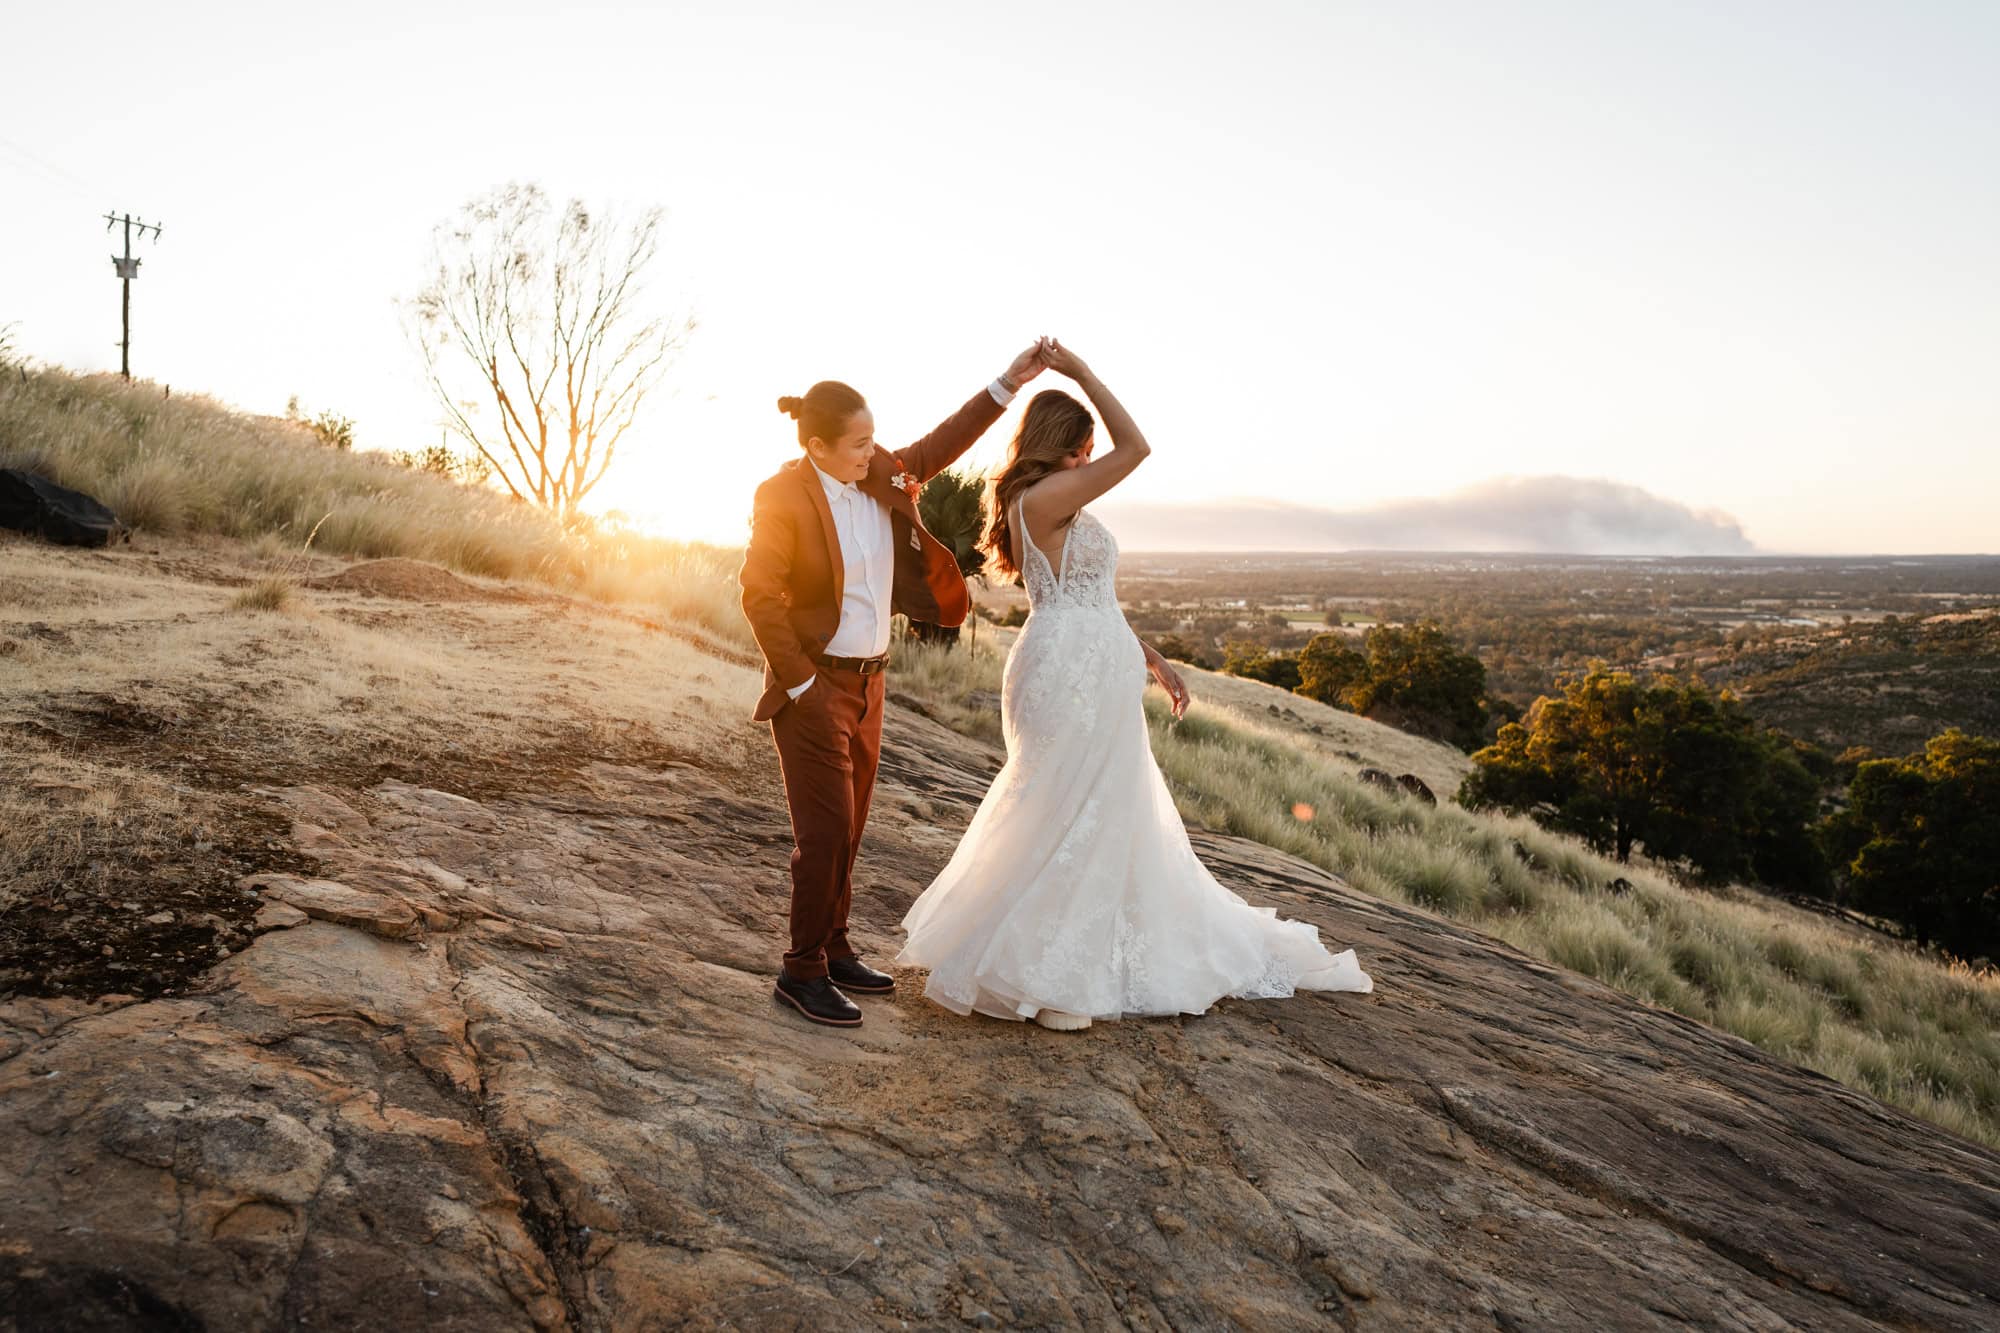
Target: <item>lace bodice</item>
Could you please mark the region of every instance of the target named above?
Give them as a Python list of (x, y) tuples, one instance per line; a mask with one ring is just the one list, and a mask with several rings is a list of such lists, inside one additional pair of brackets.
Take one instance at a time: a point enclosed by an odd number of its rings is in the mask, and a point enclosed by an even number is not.
[(1079, 510), (1065, 533), (1059, 567), (1053, 568), (1027, 529), (1022, 506), (1017, 501), (1014, 526), (1025, 555), (1021, 567), (1032, 612), (1064, 607), (1118, 610), (1115, 586), (1118, 546), (1108, 529), (1085, 510)]

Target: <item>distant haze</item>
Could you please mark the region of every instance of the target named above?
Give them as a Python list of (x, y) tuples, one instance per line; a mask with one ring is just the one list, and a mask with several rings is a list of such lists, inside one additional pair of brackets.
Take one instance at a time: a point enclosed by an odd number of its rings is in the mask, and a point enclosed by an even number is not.
[(1570, 476), (1497, 477), (1441, 497), (1406, 499), (1346, 510), (1253, 499), (1225, 500), (1196, 505), (1104, 505), (1098, 510), (1124, 547), (1134, 550), (1407, 550), (1628, 555), (1741, 555), (1757, 550), (1734, 517), (1711, 509), (1698, 510), (1630, 484)]

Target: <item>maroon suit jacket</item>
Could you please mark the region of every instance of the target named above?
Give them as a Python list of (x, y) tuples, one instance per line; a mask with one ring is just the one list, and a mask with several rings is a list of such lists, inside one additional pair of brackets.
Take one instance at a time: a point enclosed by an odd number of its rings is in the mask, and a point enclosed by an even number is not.
[[(821, 652), (838, 627), (844, 590), (844, 567), (831, 510), (815, 468), (802, 454), (760, 485), (755, 496), (750, 540), (739, 576), (743, 610), (766, 660), (765, 688), (753, 716), (768, 721), (789, 701), (786, 691), (818, 673), (814, 655)], [(985, 388), (921, 440), (899, 451), (877, 449), (859, 490), (889, 506), (894, 557), (891, 612), (944, 625), (962, 625), (971, 605), (953, 553), (922, 527), (912, 497), (890, 480), (900, 471), (926, 482), (962, 455), (1004, 412)]]

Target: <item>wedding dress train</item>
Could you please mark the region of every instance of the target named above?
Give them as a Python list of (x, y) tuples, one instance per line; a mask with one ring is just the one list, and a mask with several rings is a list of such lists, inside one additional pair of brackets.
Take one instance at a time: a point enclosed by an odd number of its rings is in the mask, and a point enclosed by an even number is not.
[(1115, 601), (1116, 542), (1087, 511), (1076, 514), (1053, 569), (1016, 512), (1030, 614), (1005, 663), (1001, 709), (1007, 759), (947, 866), (912, 906), (902, 923), (909, 937), (896, 962), (930, 969), (925, 996), (956, 1012), (1025, 1020), (1043, 1009), (1094, 1018), (1205, 1012), (1220, 997), (1279, 998), (1303, 989), (1367, 992), (1374, 986), (1350, 949), (1331, 954), (1311, 924), (1279, 919), (1273, 909), (1254, 907), (1215, 880), (1197, 858), (1151, 751), (1141, 698), (1148, 679), (1143, 651)]

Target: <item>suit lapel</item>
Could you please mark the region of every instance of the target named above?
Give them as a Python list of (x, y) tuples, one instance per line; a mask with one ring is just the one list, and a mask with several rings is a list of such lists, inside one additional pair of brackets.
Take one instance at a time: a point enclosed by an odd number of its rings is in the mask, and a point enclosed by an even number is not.
[(905, 470), (902, 462), (895, 454), (878, 450), (867, 475), (858, 486), (862, 491), (914, 523), (918, 522), (914, 501), (903, 489), (892, 483), (892, 476)]
[(832, 573), (834, 591), (834, 605), (837, 613), (844, 600), (844, 558), (831, 508), (820, 480), (820, 474), (810, 461), (801, 459), (798, 467), (801, 483), (812, 507), (817, 513), (825, 542)]

